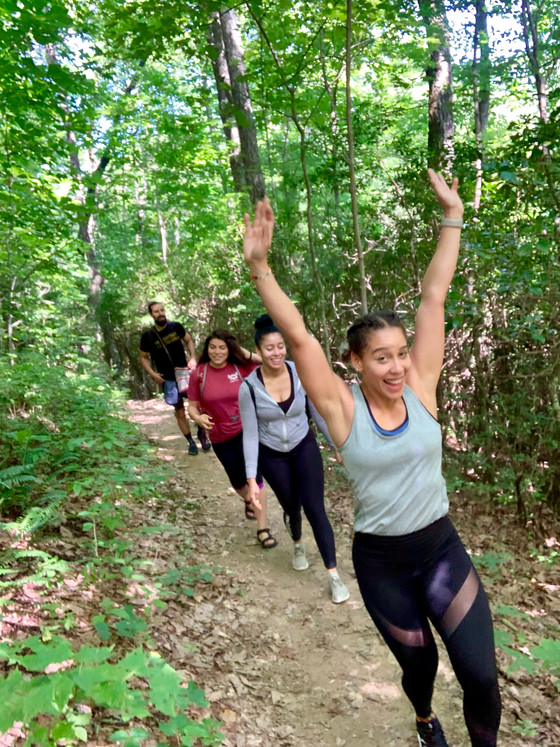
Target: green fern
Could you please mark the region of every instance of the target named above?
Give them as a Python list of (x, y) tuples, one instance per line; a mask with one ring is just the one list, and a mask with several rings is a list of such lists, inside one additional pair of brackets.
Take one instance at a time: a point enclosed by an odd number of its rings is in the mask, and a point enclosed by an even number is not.
[(65, 491), (54, 491), (43, 497), (43, 500), (48, 499), (48, 503), (44, 506), (34, 506), (27, 510), (23, 517), (17, 521), (5, 523), (0, 523), (0, 528), (18, 534), (27, 534), (32, 533), (49, 522), (53, 522), (58, 516), (60, 506), (66, 497)]
[(65, 491), (61, 490), (56, 490), (44, 495), (42, 499), (47, 504), (42, 506), (33, 506), (27, 511), (22, 518), (15, 522), (12, 522), (2, 525), (4, 529), (21, 534), (27, 534), (35, 531), (42, 526), (54, 520), (58, 515), (60, 507), (67, 495)]
[(37, 482), (37, 477), (32, 473), (33, 467), (32, 465), (21, 464), (5, 468), (0, 470), (0, 487), (1, 487), (7, 490), (18, 487), (27, 482)]
[[(8, 580), (0, 580), (0, 589), (15, 587), (19, 587), (29, 582), (39, 585), (44, 585), (68, 571), (68, 564), (64, 561), (41, 550), (35, 549), (29, 549), (9, 548), (0, 555), (0, 577), (4, 577)], [(26, 572), (30, 565), (34, 566)], [(13, 579), (14, 575), (19, 577)]]

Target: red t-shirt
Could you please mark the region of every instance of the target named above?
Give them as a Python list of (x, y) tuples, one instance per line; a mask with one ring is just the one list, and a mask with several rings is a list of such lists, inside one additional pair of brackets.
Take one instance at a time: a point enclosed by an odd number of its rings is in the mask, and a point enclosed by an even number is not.
[[(203, 363), (198, 365), (190, 378), (188, 390), (188, 400), (193, 403), (197, 403), (200, 410), (210, 416), (214, 422), (214, 426), (208, 433), (211, 443), (222, 443), (238, 435), (242, 430), (242, 425), (239, 408), (238, 399), (239, 389), (242, 382), (233, 364), (228, 363), (222, 368), (215, 368), (209, 363)], [(246, 365), (237, 367), (243, 379), (261, 364), (251, 361)], [(204, 377), (205, 369), (206, 373), (201, 402), (200, 391)]]

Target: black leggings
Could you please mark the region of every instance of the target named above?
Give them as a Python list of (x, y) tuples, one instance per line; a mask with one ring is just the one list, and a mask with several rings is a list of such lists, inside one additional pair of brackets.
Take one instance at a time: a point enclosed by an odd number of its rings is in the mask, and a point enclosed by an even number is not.
[(333, 530), (326, 513), (324, 502), (324, 482), (323, 465), (320, 451), (313, 433), (309, 431), (305, 438), (290, 452), (279, 452), (262, 445), (259, 446), (259, 467), (264, 477), (276, 495), (281, 506), (288, 516), (292, 539), (298, 542), (302, 536), (302, 524), (301, 511), (302, 507), (309, 522), (324, 563), (327, 569), (336, 567), (336, 556)]
[(366, 608), (403, 670), (402, 684), (419, 717), (426, 718), (430, 715), (433, 686), (438, 664), (437, 649), (428, 619), (440, 635), (447, 649), (452, 666), (463, 689), (463, 712), (473, 747), (495, 747), (501, 712), (491, 615), (485, 593), (472, 563), (448, 516), (423, 529), (408, 535), (387, 537), (356, 532), (353, 545), (353, 560), (357, 578)]
[[(237, 491), (242, 490), (247, 484), (243, 447), (242, 440), (243, 436), (242, 432), (227, 441), (216, 443), (212, 443), (215, 454), (221, 463), (225, 470), (231, 485)], [(262, 477), (259, 470), (257, 471), (256, 480), (259, 487), (262, 487)]]

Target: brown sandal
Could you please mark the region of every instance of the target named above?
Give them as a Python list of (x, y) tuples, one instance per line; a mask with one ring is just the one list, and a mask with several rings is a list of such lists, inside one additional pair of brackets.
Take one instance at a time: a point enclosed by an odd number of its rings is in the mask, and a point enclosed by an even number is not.
[[(257, 537), (258, 541), (264, 549), (271, 549), (277, 546), (277, 541), (270, 532), (269, 528), (264, 528), (257, 531)], [(266, 534), (264, 538), (259, 535)]]
[(245, 515), (246, 519), (251, 520), (256, 520), (256, 516), (255, 511), (253, 505), (251, 501), (244, 501), (245, 503)]

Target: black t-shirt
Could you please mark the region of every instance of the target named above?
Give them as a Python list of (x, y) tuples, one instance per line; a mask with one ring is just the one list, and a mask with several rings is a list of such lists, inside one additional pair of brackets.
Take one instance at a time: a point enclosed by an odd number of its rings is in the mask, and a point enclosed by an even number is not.
[[(175, 380), (174, 367), (186, 367), (187, 363), (185, 351), (182, 340), (187, 332), (179, 322), (167, 322), (166, 326), (156, 334), (153, 327), (143, 332), (140, 343), (140, 351), (149, 353), (158, 372), (167, 380)], [(169, 356), (163, 346), (162, 341), (167, 349)]]

